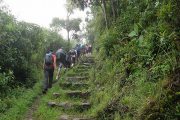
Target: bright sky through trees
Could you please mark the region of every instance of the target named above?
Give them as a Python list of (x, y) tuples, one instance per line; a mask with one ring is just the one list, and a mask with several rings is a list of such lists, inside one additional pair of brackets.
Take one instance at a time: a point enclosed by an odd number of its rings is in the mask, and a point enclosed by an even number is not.
[[(65, 6), (66, 0), (3, 0), (6, 4), (10, 10), (13, 15), (18, 19), (16, 20), (22, 20), (28, 22), (37, 24), (44, 27), (49, 27), (49, 25), (54, 17), (58, 17), (62, 19), (66, 19), (66, 11)], [(74, 15), (71, 16), (74, 17), (79, 17), (83, 19), (85, 18), (85, 13), (78, 11), (76, 11)]]

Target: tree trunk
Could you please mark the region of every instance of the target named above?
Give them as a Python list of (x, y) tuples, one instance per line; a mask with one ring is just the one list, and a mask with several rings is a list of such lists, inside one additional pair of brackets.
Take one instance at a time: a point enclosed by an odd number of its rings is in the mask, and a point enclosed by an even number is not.
[(66, 27), (67, 33), (68, 45), (68, 52), (70, 49), (70, 40), (69, 31), (70, 33), (69, 26), (69, 18), (70, 14), (69, 16), (67, 12), (67, 22)]
[(69, 32), (71, 31), (67, 30), (67, 34), (68, 44), (68, 52), (70, 49), (70, 43)]
[(117, 0), (116, 3), (116, 11), (117, 15), (116, 13), (117, 17), (119, 17), (120, 12), (119, 7), (120, 9), (120, 5), (119, 0)]
[(106, 11), (107, 7), (106, 9), (106, 4), (105, 0), (102, 0), (102, 10), (104, 15), (103, 15), (105, 20), (106, 28), (107, 30), (108, 28), (108, 23)]
[(113, 16), (114, 22), (116, 18), (116, 14), (114, 4), (114, 0), (110, 0), (111, 4), (112, 14), (113, 12)]

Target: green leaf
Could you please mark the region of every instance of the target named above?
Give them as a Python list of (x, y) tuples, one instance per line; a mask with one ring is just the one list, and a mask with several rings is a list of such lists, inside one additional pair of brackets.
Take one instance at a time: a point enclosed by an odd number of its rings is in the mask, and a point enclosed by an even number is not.
[(134, 24), (134, 30), (136, 34), (138, 34), (139, 28), (137, 24)]
[(131, 32), (131, 34), (130, 32), (128, 36), (131, 37), (137, 36), (136, 32), (134, 31)]
[(9, 30), (13, 30), (14, 28), (13, 24), (11, 23), (10, 23), (6, 25), (6, 28)]
[(139, 40), (139, 45), (142, 45), (144, 37), (145, 36), (141, 35), (138, 40)]

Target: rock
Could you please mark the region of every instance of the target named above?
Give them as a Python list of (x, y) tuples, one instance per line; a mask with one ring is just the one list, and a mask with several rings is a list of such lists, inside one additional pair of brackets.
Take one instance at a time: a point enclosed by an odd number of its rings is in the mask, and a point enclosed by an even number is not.
[(84, 102), (86, 103), (83, 103), (75, 105), (74, 106), (77, 110), (81, 111), (88, 110), (91, 106), (92, 105), (88, 102)]
[(60, 93), (53, 93), (53, 96), (57, 98), (58, 97), (60, 96)]
[(66, 83), (60, 83), (60, 86), (64, 88), (88, 88), (89, 84), (85, 83), (77, 82), (73, 83), (69, 82), (64, 82)]
[(88, 91), (84, 92), (80, 91), (70, 91), (66, 93), (67, 95), (71, 97), (75, 97), (88, 98), (90, 96), (90, 92)]
[(59, 120), (69, 120), (69, 116), (67, 115), (62, 115)]
[(91, 67), (89, 66), (84, 65), (80, 65), (76, 68), (81, 69), (89, 69)]
[(67, 81), (72, 82), (84, 80), (87, 80), (89, 78), (86, 76), (76, 76), (72, 77), (67, 77)]
[(87, 72), (83, 72), (79, 73), (81, 72), (77, 72), (75, 73), (67, 73), (67, 76), (71, 77), (79, 75), (77, 76), (88, 76), (90, 74)]
[(86, 118), (74, 118), (71, 120), (92, 120), (94, 119)]
[(48, 102), (48, 106), (51, 107), (55, 107), (57, 104), (54, 102)]
[(48, 106), (51, 107), (62, 107), (64, 109), (75, 109), (79, 111), (81, 111), (89, 109), (91, 106), (92, 105), (88, 102), (80, 103), (81, 104), (77, 103), (73, 103), (65, 102), (60, 103), (52, 102), (48, 102)]
[(72, 108), (73, 104), (67, 102), (63, 102), (58, 104), (59, 107), (63, 107), (64, 109), (68, 109)]
[(91, 118), (85, 117), (81, 117), (75, 116), (64, 115), (60, 116), (60, 119), (58, 120), (96, 120)]

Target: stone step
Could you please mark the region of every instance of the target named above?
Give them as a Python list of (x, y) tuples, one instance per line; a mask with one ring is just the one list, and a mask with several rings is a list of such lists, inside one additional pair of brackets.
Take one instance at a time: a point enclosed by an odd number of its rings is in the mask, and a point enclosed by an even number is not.
[(88, 76), (90, 74), (88, 72), (84, 72), (80, 73), (76, 72), (78, 73), (67, 73), (66, 75), (70, 77), (77, 76)]
[(53, 92), (53, 96), (56, 98), (60, 97), (60, 93), (55, 92), (54, 94)]
[(95, 120), (95, 119), (83, 116), (79, 116), (65, 115), (61, 115), (59, 119), (60, 120)]
[(87, 66), (91, 66), (93, 64), (88, 62), (82, 62), (84, 63), (80, 63), (80, 65)]
[(83, 63), (92, 63), (90, 64), (94, 63), (94, 59), (87, 59), (85, 60), (80, 61)]
[[(79, 91), (68, 91), (64, 93), (69, 97), (75, 97), (73, 98), (77, 97), (87, 99), (90, 95), (90, 91), (83, 91), (85, 92)], [(54, 95), (53, 96), (56, 98), (57, 98), (61, 96), (61, 94), (56, 92), (52, 94)]]
[(76, 73), (79, 73), (86, 72), (90, 69), (74, 69), (73, 71)]
[(67, 77), (66, 80), (66, 81), (71, 82), (75, 82), (83, 80), (87, 80), (89, 78), (86, 76), (75, 76), (71, 77)]
[(90, 95), (90, 91), (84, 91), (86, 92), (78, 91), (69, 91), (65, 93), (68, 95), (66, 96), (73, 97), (77, 97), (87, 99)]
[(60, 87), (65, 88), (79, 89), (85, 88), (86, 89), (90, 88), (89, 87), (89, 84), (87, 83), (77, 82), (71, 83), (73, 82), (63, 82), (65, 83), (60, 83)]
[(87, 69), (91, 68), (91, 66), (81, 65), (77, 66), (78, 69)]
[[(73, 71), (76, 75), (89, 75), (88, 71), (87, 69), (87, 71), (81, 70), (75, 70)], [(88, 74), (87, 74), (87, 73), (88, 73)]]
[(92, 56), (87, 56), (87, 58), (91, 58), (94, 59), (95, 57), (91, 55)]
[(52, 102), (53, 101), (47, 103), (48, 106), (53, 108), (54, 107), (59, 107), (64, 109), (73, 110), (84, 112), (82, 111), (87, 110), (91, 107), (91, 104), (88, 102), (76, 103), (62, 102), (60, 103)]

